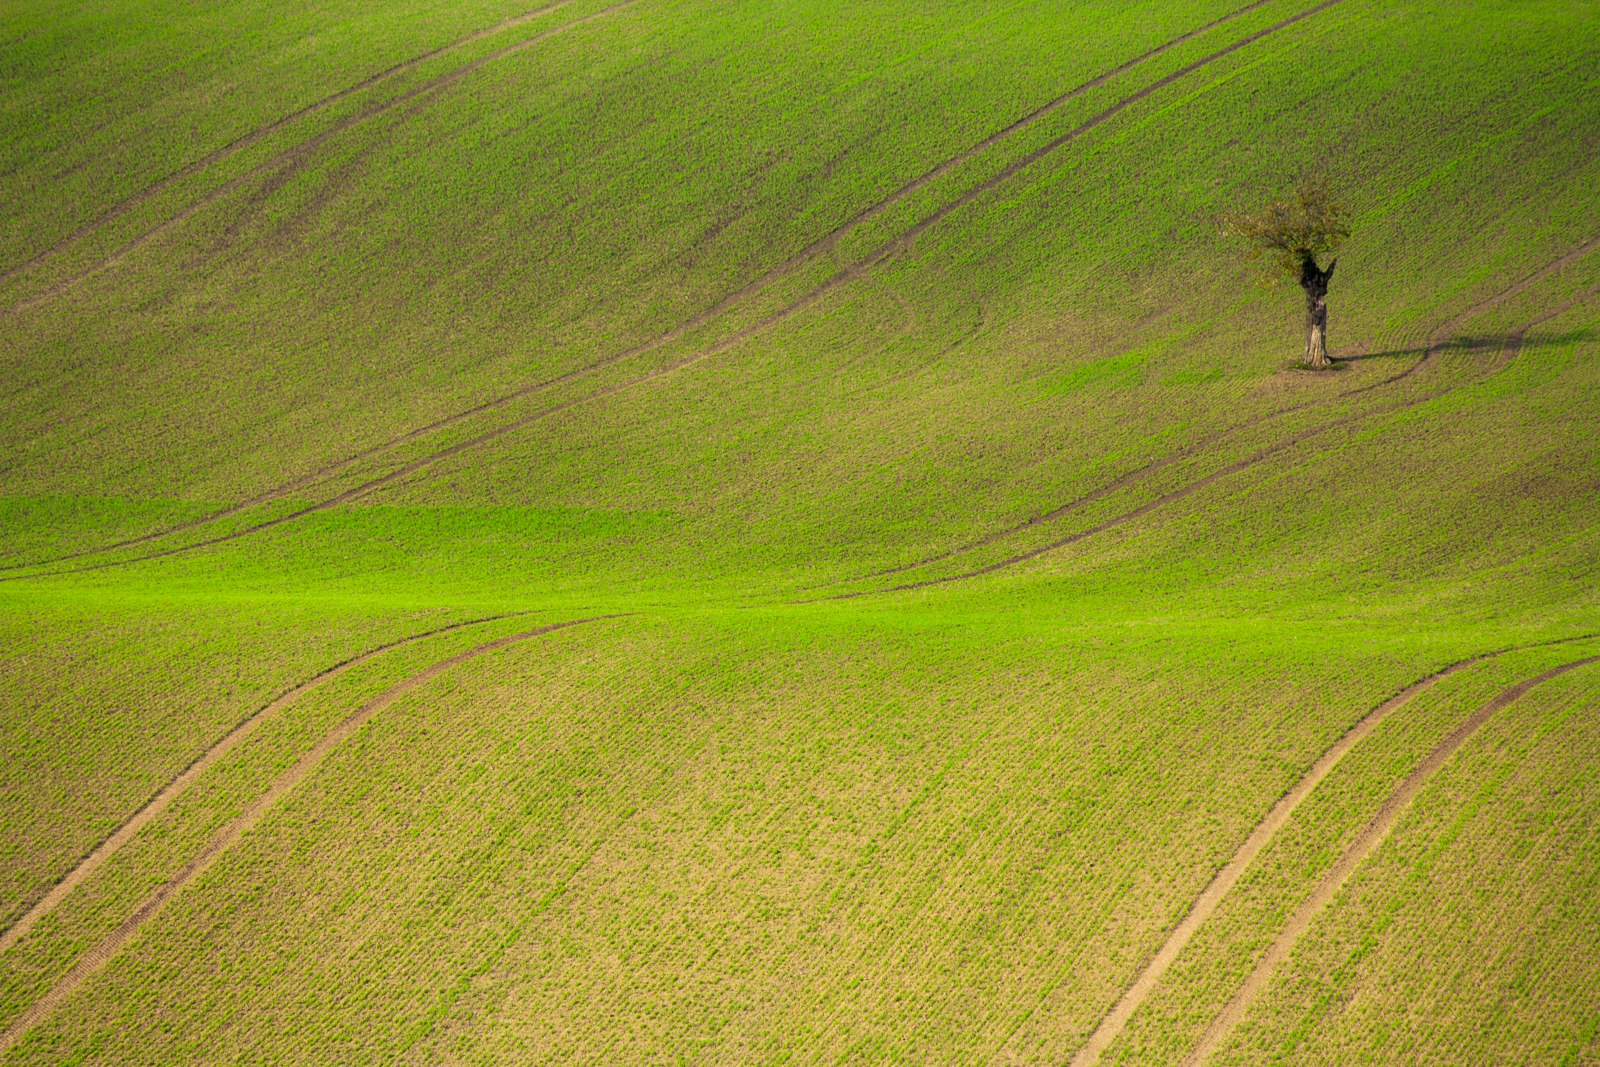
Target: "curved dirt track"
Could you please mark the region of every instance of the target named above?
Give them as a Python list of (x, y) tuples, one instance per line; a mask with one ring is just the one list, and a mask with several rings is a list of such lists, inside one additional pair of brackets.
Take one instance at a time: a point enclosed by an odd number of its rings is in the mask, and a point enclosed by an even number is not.
[[(344, 457), (247, 500), (193, 520), (147, 534), (31, 563), (0, 567), (0, 571), (55, 564), (143, 544), (220, 520), (278, 499), (341, 472), (356, 463), (438, 431), (588, 375), (607, 366), (656, 351), (713, 322), (740, 303), (837, 246), (851, 232), (934, 181), (1038, 122), (1074, 99), (1211, 30), (1231, 22), (1263, 6), (1271, 0), (1254, 0), (1229, 14), (1172, 39), (1056, 97), (974, 145), (930, 169), (859, 212), (769, 270), (731, 292), (670, 330), (563, 374), (532, 383), (412, 429), (396, 437)], [(1304, 14), (1267, 28), (1252, 40), (1299, 20)], [(855, 271), (847, 278), (833, 277), (823, 284), (829, 289), (857, 276)], [(798, 303), (783, 310), (790, 315), (804, 304)], [(1116, 111), (1132, 102), (1132, 97), (1113, 106)], [(1241, 47), (1236, 44), (1204, 62)], [(776, 318), (761, 321), (759, 329), (770, 325)], [(212, 200), (232, 190), (218, 190)], [(291, 151), (300, 152), (316, 145), (307, 145)], [(1090, 121), (1093, 125), (1114, 111)]]
[(390, 642), (339, 663), (280, 695), (234, 727), (162, 788), (111, 834), (97, 845), (18, 920), (0, 934), (0, 954), (10, 949), (91, 874), (192, 785), (201, 774), (268, 720), (304, 695), (350, 670), (389, 651), (445, 633), (515, 617), (517, 612), (460, 622)]
[(58, 254), (177, 183), (235, 155), (280, 130), (326, 109), (355, 94), (374, 87), (429, 60), (446, 55), (570, 5), (574, 0), (556, 1), (505, 20), (404, 60), (270, 122), (185, 165), (114, 205), (105, 212), (80, 226), (50, 246), (19, 263), (0, 271), (0, 282), (4, 282)]
[[(1153, 93), (1245, 47), (1339, 4), (1344, 0), (1327, 0), (1216, 50), (1121, 99), (1055, 139), (1015, 161), (932, 212), (855, 263), (841, 269), (783, 307), (713, 343), (654, 370), (514, 420), (407, 463), (380, 476), (292, 512), (221, 535), (143, 555), (56, 571), (0, 577), (0, 581), (95, 570), (165, 557), (231, 541), (351, 501), (445, 459), (493, 441), (576, 406), (651, 382), (721, 353), (773, 327), (863, 274), (890, 256), (909, 247), (926, 229), (1032, 164), (1062, 148)], [(153, 540), (280, 498), (293, 488), (312, 483), (361, 459), (552, 386), (574, 380), (604, 366), (659, 348), (716, 317), (739, 296), (747, 295), (788, 270), (782, 265), (704, 312), (705, 320), (693, 319), (658, 338), (560, 376), (447, 417), (344, 460), (259, 497), (185, 525), (99, 549), (85, 550), (77, 558)], [(1197, 29), (1059, 98), (1061, 102), (1210, 28)], [(858, 222), (851, 221), (812, 247), (820, 251), (830, 247)], [(1211, 25), (1218, 25), (1259, 6), (1252, 4)], [(908, 193), (931, 178), (920, 178), (902, 189)], [(626, 0), (603, 10), (610, 12), (637, 0)], [(969, 154), (940, 165), (947, 170)], [(1000, 143), (997, 134), (983, 144)], [(1058, 104), (1039, 109), (1040, 116)], [(804, 251), (796, 257), (818, 254)]]
[(1348, 879), (1353, 870), (1381, 844), (1415, 794), (1492, 716), (1544, 682), (1600, 660), (1600, 654), (1568, 662), (1513, 685), (1494, 697), (1439, 743), (1419, 765), (1403, 779), (1359, 835), (1343, 853), (1300, 907), (1296, 910), (1238, 990), (1182, 1063), (1187, 1067), (1203, 1063), (1222, 1043), (1266, 984), (1275, 969), (1308, 930), (1312, 922)]
[(204, 872), (278, 801), (295, 788), (330, 752), (376, 714), (406, 694), (463, 662), (511, 645), (563, 629), (616, 617), (607, 615), (552, 624), (489, 641), (435, 663), (371, 699), (339, 723), (225, 827), (185, 866), (138, 904), (133, 913), (80, 958), (50, 990), (22, 1013), (0, 1035), (0, 1057), (4, 1055), (36, 1024), (74, 992), (86, 978), (103, 967), (141, 926), (159, 911), (166, 901)]
[(215, 187), (170, 217), (140, 234), (121, 248), (71, 275), (0, 312), (0, 319), (17, 314), (61, 295), (91, 277), (122, 262), (127, 256), (251, 181), (283, 166), (295, 163), (339, 134), (419, 98), (442, 90), (492, 62), (517, 53), (553, 37), (634, 5), (640, 0), (621, 0), (606, 7), (499, 49), (361, 110), (336, 123), (328, 129)]
[[(1600, 248), (1600, 235), (1560, 256), (1509, 287), (1476, 302), (1430, 332), (1422, 355), (1405, 369), (1380, 381), (1344, 391), (1324, 400), (1307, 400), (1255, 417), (1203, 436), (1177, 451), (1120, 475), (1101, 487), (1056, 508), (957, 547), (914, 562), (827, 584), (836, 585), (890, 576), (927, 566), (995, 543), (1061, 517), (1140, 481), (1179, 461), (1186, 459), (1243, 431), (1274, 422), (1289, 415), (1371, 391), (1401, 381), (1431, 363), (1448, 344), (1453, 334), (1465, 323), (1522, 292)], [(1523, 327), (1524, 332), (1538, 322)]]
[[(1343, 426), (1414, 407), (1443, 396), (1459, 387), (1454, 385), (1413, 398), (1332, 420), (1303, 430), (1124, 513), (1044, 545), (959, 574), (826, 597), (821, 600), (841, 600), (932, 587), (976, 578), (1003, 570), (1134, 521), (1151, 512), (1182, 499), (1226, 477), (1247, 470), (1296, 445)], [(1600, 295), (1600, 287), (1589, 289), (1518, 327), (1506, 340), (1498, 363), (1488, 375), (1472, 380), (1477, 383), (1502, 372), (1518, 355), (1527, 331)], [(1126, 482), (1116, 482), (1050, 514), (1058, 516), (1100, 497)], [(1589, 251), (1600, 246), (1599, 239), (1585, 247)], [(1027, 528), (1041, 520), (1035, 520), (1009, 532)], [(1424, 358), (1428, 358), (1442, 346), (1434, 346)], [(983, 543), (999, 540), (1003, 533)]]
[(1380, 722), (1442, 679), (1487, 660), (1529, 649), (1592, 639), (1595, 635), (1582, 636), (1503, 649), (1458, 661), (1402, 689), (1358, 721), (1317, 759), (1308, 772), (1278, 799), (1229, 860), (1194, 901), (1190, 909), (1102, 1020), (1071, 1062), (1071, 1067), (1091, 1067), (1123, 1030), (1134, 1012), (1142, 1005), (1200, 926), (1212, 915), (1245, 870), (1304, 800), (1356, 744), (1367, 737)]

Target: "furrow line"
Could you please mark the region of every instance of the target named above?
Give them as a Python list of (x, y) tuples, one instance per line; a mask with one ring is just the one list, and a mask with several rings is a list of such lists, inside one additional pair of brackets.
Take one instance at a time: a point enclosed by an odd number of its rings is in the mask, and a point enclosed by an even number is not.
[(681, 325), (640, 346), (605, 360), (611, 362), (663, 346), (713, 321), (743, 299), (752, 296), (824, 253), (831, 252), (850, 232), (881, 215), (916, 192), (1053, 113), (1071, 101), (1205, 33), (1233, 21), (1265, 5), (1272, 0), (1254, 1), (1212, 22), (1174, 38), (1058, 96), (894, 190), (891, 194), (863, 209), (760, 276), (733, 291)]
[(79, 958), (70, 970), (41, 998), (20, 1014), (0, 1035), (0, 1057), (6, 1054), (22, 1037), (79, 988), (86, 979), (105, 965), (138, 930), (161, 909), (165, 902), (206, 871), (228, 849), (259, 822), (274, 805), (297, 786), (335, 748), (380, 711), (388, 707), (404, 695), (466, 661), (506, 647), (562, 629), (620, 616), (606, 615), (553, 624), (489, 641), (440, 661), (402, 681), (358, 708), (325, 735), (263, 793), (215, 836), (188, 864), (149, 894), (123, 922)]
[(686, 757), (661, 773), (647, 792), (634, 804), (619, 814), (609, 827), (563, 876), (540, 897), (483, 959), (459, 976), (455, 984), (441, 994), (433, 1008), (426, 1012), (415, 1028), (403, 1038), (396, 1062), (404, 1062), (414, 1047), (430, 1037), (470, 989), (472, 981), (481, 980), (491, 983), (503, 959), (522, 939), (532, 923), (546, 912), (588, 868), (598, 854), (617, 837), (620, 831), (659, 798), (665, 786), (674, 781), (674, 774), (703, 754), (709, 746), (709, 742), (695, 749)]
[(87, 279), (121, 263), (127, 256), (258, 177), (285, 164), (297, 161), (339, 134), (388, 112), (405, 103), (448, 87), (490, 63), (526, 49), (560, 34), (634, 5), (639, 0), (620, 0), (606, 7), (497, 50), (355, 113), (308, 140), (275, 156), (214, 188), (164, 221), (147, 230), (116, 251), (80, 271), (0, 312), (0, 318), (16, 314), (61, 295)]
[(70, 247), (175, 184), (239, 153), (289, 125), (318, 113), (355, 94), (374, 87), (429, 60), (452, 53), (479, 41), (525, 24), (542, 15), (548, 14), (570, 5), (574, 0), (556, 1), (464, 36), (450, 43), (424, 52), (393, 65), (255, 129), (170, 173), (112, 207), (101, 215), (85, 223), (49, 247), (21, 262), (0, 272), (0, 282), (4, 282)]
[[(1408, 409), (1452, 392), (1458, 386), (1449, 386), (1443, 389), (1360, 413), (1346, 416), (1303, 430), (1220, 469), (1155, 498), (1136, 508), (1041, 546), (975, 569), (954, 575), (900, 584), (878, 589), (839, 594), (803, 602), (854, 599), (867, 596), (932, 587), (970, 579), (1000, 571), (1129, 523), (1167, 505), (1183, 499), (1218, 481), (1256, 466), (1264, 461), (1297, 445), (1335, 429), (1380, 416)], [(1600, 287), (1594, 287), (1521, 326), (1509, 336), (1494, 370), (1481, 381), (1503, 372), (1520, 350), (1527, 331), (1599, 295)], [(1106, 491), (1097, 491), (1096, 498)]]
[[(516, 420), (410, 462), (379, 477), (291, 513), (226, 534), (147, 555), (36, 575), (13, 576), (0, 581), (101, 569), (160, 558), (229, 541), (353, 500), (446, 458), (497, 439), (574, 406), (656, 380), (718, 354), (782, 322), (837, 289), (860, 277), (890, 256), (906, 248), (930, 226), (1033, 163), (1054, 152), (1167, 85), (1251, 44), (1344, 1), (1325, 0), (1317, 5), (1227, 45), (1120, 100), (1078, 126), (1018, 160), (936, 210), (859, 261), (841, 269), (788, 304), (706, 348), (633, 379), (606, 387)], [(597, 367), (651, 349), (655, 342), (530, 388), (521, 395), (583, 376)], [(502, 403), (495, 399), (473, 409), (469, 414), (478, 414)], [(436, 429), (467, 416), (463, 413), (430, 425)], [(395, 441), (405, 441), (429, 431), (423, 428)], [(604, 10), (611, 11), (637, 1), (626, 0)], [(383, 445), (362, 454), (367, 456), (391, 446)], [(235, 506), (225, 514), (240, 511), (250, 503)]]
[(1386, 839), (1396, 822), (1420, 789), (1490, 718), (1544, 682), (1600, 660), (1600, 656), (1591, 656), (1565, 663), (1509, 687), (1493, 698), (1438, 744), (1423, 761), (1406, 776), (1293, 915), (1237, 991), (1182, 1062), (1185, 1067), (1201, 1064), (1221, 1045), (1281, 963), (1309, 929), (1314, 920), (1340, 890), (1357, 867)]
[[(1212, 22), (1170, 40), (1066, 92), (916, 178), (855, 215), (787, 259), (666, 332), (568, 372), (533, 383), (419, 426), (387, 441), (349, 455), (249, 499), (207, 515), (153, 533), (56, 557), (47, 563), (61, 562), (149, 542), (226, 518), (332, 476), (358, 462), (479, 415), (499, 409), (521, 399), (579, 379), (605, 367), (655, 351), (715, 321), (738, 304), (836, 246), (850, 232), (959, 166), (996, 146), (1054, 112), (1072, 100), (1198, 36), (1248, 14), (1271, 0), (1254, 1)], [(2, 571), (41, 563), (0, 567)]]
[(1337, 394), (1328, 400), (1308, 400), (1240, 422), (1202, 437), (1171, 454), (1124, 473), (1099, 488), (1051, 510), (959, 546), (914, 562), (829, 584), (886, 577), (927, 566), (981, 548), (1062, 517), (1194, 455), (1237, 434), (1305, 410), (1351, 397), (1403, 380), (1434, 360), (1462, 325), (1600, 248), (1600, 235), (1553, 260), (1507, 288), (1473, 304), (1430, 332), (1420, 358), (1403, 371), (1381, 381)]
[[(412, 461), (382, 475), (328, 498), (276, 517), (224, 534), (136, 557), (56, 570), (44, 575), (22, 575), (0, 576), (0, 582), (94, 571), (165, 558), (234, 541), (353, 501), (446, 459), (488, 443), (582, 404), (643, 385), (733, 347), (786, 314), (789, 309), (785, 309), (696, 354), (636, 378), (614, 384), (542, 410)], [(808, 304), (822, 294), (817, 291), (803, 300)]]
[(955, 211), (994, 189), (1009, 178), (1108, 121), (1112, 118), (1164, 88), (1211, 64), (1248, 46), (1340, 4), (1344, 0), (1324, 0), (1319, 4), (1277, 22), (1186, 65), (1115, 103), (1078, 126), (1014, 161), (987, 179), (923, 218), (866, 259), (860, 266), (870, 266), (907, 247), (931, 227)]
[[(1453, 329), (1473, 317), (1523, 292), (1535, 284), (1582, 259), (1600, 247), (1600, 235), (1580, 245), (1503, 291), (1470, 307), (1455, 319), (1446, 329)], [(1434, 360), (1442, 346), (1431, 343), (1420, 359), (1394, 376), (1351, 391), (1344, 395), (1355, 395), (1406, 379)]]
[(1407, 686), (1367, 713), (1319, 757), (1306, 774), (1277, 800), (1221, 870), (1210, 881), (1175, 928), (1105, 1016), (1071, 1062), (1071, 1067), (1091, 1067), (1125, 1028), (1133, 1013), (1144, 1003), (1197, 930), (1211, 917), (1227, 894), (1257, 856), (1294, 813), (1297, 808), (1354, 746), (1370, 734), (1384, 719), (1441, 680), (1477, 664), (1515, 652), (1592, 639), (1597, 635), (1592, 634), (1506, 648), (1457, 661)]
[(42, 919), (53, 911), (70, 893), (190, 787), (209, 768), (267, 721), (304, 695), (365, 662), (398, 648), (452, 631), (517, 617), (521, 612), (498, 615), (460, 622), (384, 644), (339, 663), (280, 695), (234, 727), (200, 755), (139, 808), (132, 816), (98, 844), (19, 919), (0, 934), (0, 954), (12, 948)]

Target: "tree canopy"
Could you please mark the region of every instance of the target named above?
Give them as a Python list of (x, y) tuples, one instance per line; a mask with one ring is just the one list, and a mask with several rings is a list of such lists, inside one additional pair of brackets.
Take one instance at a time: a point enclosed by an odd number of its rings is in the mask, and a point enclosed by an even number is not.
[(1281, 272), (1298, 280), (1305, 275), (1307, 264), (1318, 270), (1321, 258), (1335, 254), (1351, 231), (1345, 220), (1347, 211), (1333, 199), (1331, 183), (1325, 175), (1303, 172), (1296, 180), (1293, 194), (1273, 201), (1254, 211), (1242, 210), (1225, 213), (1221, 219), (1224, 232), (1247, 240), (1259, 253), (1268, 255)]

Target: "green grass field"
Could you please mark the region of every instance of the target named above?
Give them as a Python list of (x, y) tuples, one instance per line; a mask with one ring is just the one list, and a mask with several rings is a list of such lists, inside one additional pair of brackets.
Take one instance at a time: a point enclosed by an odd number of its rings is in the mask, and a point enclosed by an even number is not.
[[(8, 2), (0, 16), (0, 1064), (1600, 1064), (1600, 6), (1590, 0), (812, 3), (807, 0), (395, 0), (385, 3)], [(1301, 368), (1299, 290), (1267, 287), (1215, 218), (1277, 194), (1302, 165), (1330, 175), (1354, 226), (1331, 293), (1334, 371)]]

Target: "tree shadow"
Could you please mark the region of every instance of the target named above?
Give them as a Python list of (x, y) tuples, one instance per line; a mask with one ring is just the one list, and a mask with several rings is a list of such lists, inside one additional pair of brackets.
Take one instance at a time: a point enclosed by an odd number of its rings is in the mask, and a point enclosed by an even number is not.
[[(1441, 355), (1452, 353), (1473, 353), (1501, 350), (1517, 336), (1512, 332), (1460, 335), (1440, 344), (1437, 349)], [(1524, 337), (1520, 346), (1523, 351), (1568, 345), (1600, 339), (1600, 329), (1582, 328), (1563, 332)], [(1377, 352), (1348, 355), (1336, 355), (1332, 357), (1335, 364), (1423, 356), (1430, 346), (1420, 345), (1411, 347), (1390, 349)]]

